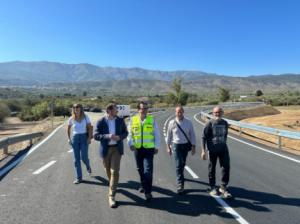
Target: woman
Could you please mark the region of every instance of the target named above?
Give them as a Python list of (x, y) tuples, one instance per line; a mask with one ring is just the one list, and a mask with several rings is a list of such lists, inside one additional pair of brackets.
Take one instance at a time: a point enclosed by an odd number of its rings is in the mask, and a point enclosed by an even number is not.
[[(81, 104), (73, 104), (72, 115), (69, 119), (67, 132), (69, 144), (71, 145), (73, 149), (76, 178), (73, 184), (79, 184), (82, 180), (82, 176), (81, 163), (80, 161), (81, 159), (86, 166), (87, 171), (90, 176), (91, 172), (91, 168), (88, 156), (88, 146), (91, 142), (92, 134), (91, 132), (92, 128), (90, 120), (88, 116), (84, 113), (83, 108)], [(72, 136), (71, 133), (71, 128), (72, 130)]]

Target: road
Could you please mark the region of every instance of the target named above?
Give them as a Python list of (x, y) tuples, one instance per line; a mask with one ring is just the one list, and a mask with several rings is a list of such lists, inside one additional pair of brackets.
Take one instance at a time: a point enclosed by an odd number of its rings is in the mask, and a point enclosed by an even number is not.
[[(213, 198), (207, 192), (208, 185), (207, 170), (208, 162), (200, 160), (199, 154), (200, 138), (203, 125), (195, 120), (194, 116), (200, 110), (192, 109), (187, 109), (185, 115), (193, 121), (197, 137), (197, 155), (188, 157), (187, 165), (190, 170), (185, 173), (187, 180), (186, 184), (187, 194), (182, 196), (176, 194), (175, 167), (174, 160), (166, 152), (163, 131), (167, 119), (173, 115), (173, 111), (157, 112), (155, 116), (161, 130), (161, 148), (154, 161), (154, 199), (149, 203), (145, 202), (143, 195), (137, 191), (139, 180), (132, 152), (126, 146), (125, 154), (122, 158), (120, 181), (117, 199), (120, 205), (115, 210), (108, 207), (107, 192), (108, 194), (107, 179), (98, 152), (98, 142), (93, 141), (89, 150), (93, 173), (90, 178), (84, 170), (84, 183), (77, 185), (73, 184), (74, 175), (72, 154), (67, 143), (66, 130), (65, 126), (59, 129), (46, 141), (18, 165), (3, 177), (0, 183), (0, 222), (4, 224), (65, 223), (108, 223), (112, 224), (131, 223), (143, 224), (168, 223), (217, 223), (251, 223), (255, 224), (282, 223), (296, 224), (300, 223), (300, 157), (281, 152), (281, 154), (293, 159), (294, 161), (257, 149), (257, 144), (246, 141), (255, 146), (247, 145), (232, 138), (228, 139), (231, 158), (231, 178), (229, 191), (236, 197), (234, 199), (225, 201), (219, 198)], [(262, 145), (263, 149), (274, 150)]]

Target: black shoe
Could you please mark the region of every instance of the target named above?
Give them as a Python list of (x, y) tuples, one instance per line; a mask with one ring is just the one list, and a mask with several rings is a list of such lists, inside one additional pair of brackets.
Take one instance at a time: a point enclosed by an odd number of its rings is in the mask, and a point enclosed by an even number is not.
[(148, 194), (145, 194), (146, 201), (149, 202), (151, 201), (153, 197), (151, 193), (146, 193)]

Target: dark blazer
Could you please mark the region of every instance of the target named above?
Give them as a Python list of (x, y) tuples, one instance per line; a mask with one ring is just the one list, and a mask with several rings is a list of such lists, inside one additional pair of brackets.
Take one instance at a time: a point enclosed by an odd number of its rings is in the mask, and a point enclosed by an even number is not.
[[(100, 141), (99, 153), (102, 158), (105, 158), (107, 154), (108, 150), (108, 144), (110, 140), (105, 138), (105, 134), (109, 134), (109, 128), (107, 123), (107, 119), (108, 118), (104, 117), (97, 121), (94, 137), (95, 140)], [(118, 141), (117, 142), (117, 148), (119, 151), (122, 156), (124, 152), (124, 149), (123, 140), (127, 137), (128, 133), (126, 125), (123, 119), (118, 117), (116, 117), (115, 123), (116, 131), (116, 135), (120, 136), (120, 140)]]

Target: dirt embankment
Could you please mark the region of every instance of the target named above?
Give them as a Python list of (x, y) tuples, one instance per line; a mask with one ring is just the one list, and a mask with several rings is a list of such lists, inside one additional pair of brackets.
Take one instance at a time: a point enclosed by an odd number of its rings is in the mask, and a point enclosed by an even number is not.
[[(44, 133), (44, 136), (48, 135), (52, 130), (52, 122), (50, 118), (47, 118), (41, 121), (31, 122), (23, 122), (17, 118), (9, 118), (5, 120), (5, 122), (1, 124), (0, 131), (0, 139), (3, 138), (19, 134), (27, 133), (42, 132)], [(17, 143), (8, 147), (8, 153), (13, 156), (15, 154), (19, 151), (29, 146), (29, 141), (22, 141), (24, 142)], [(57, 127), (64, 122), (64, 118), (62, 117), (55, 117), (53, 121), (53, 128)], [(3, 155), (3, 151), (1, 148), (0, 151), (0, 159), (2, 159), (8, 155)], [(40, 140), (40, 138), (36, 138), (33, 142), (34, 143)]]
[(262, 106), (252, 107), (240, 109), (232, 109), (226, 110), (224, 115), (226, 118), (238, 121), (249, 118), (256, 117), (280, 114), (281, 112), (275, 108), (271, 106), (265, 105)]
[[(278, 107), (274, 108), (270, 106), (264, 106), (260, 107), (252, 108), (247, 108), (244, 110), (227, 111), (225, 115), (228, 118), (234, 120), (239, 120), (246, 123), (256, 124), (259, 125), (292, 131), (300, 131), (300, 107), (292, 106), (294, 107)], [(258, 140), (254, 138), (254, 140), (275, 146), (278, 141), (278, 137), (276, 136), (250, 130), (244, 129), (242, 131), (258, 138)], [(282, 138), (282, 145), (283, 149), (288, 150), (297, 154), (300, 154), (300, 140), (294, 140), (286, 138)]]

